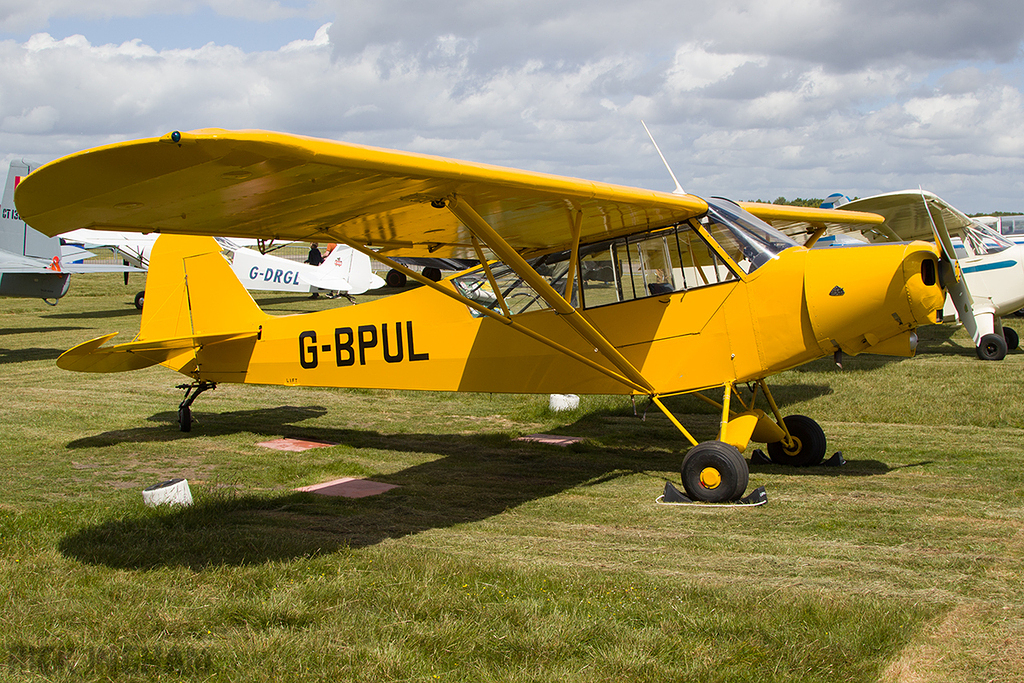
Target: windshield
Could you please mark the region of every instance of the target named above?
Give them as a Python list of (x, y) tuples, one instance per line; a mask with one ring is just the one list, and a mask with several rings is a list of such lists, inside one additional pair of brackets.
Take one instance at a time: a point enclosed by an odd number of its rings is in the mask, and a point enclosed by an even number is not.
[(700, 220), (712, 236), (744, 271), (750, 273), (785, 250), (798, 244), (765, 222), (749, 213), (730, 200), (716, 197), (706, 200), (709, 207), (707, 214)]
[(959, 252), (962, 247), (970, 256), (979, 256), (998, 253), (1010, 247), (1011, 243), (990, 227), (977, 221), (973, 221), (970, 225), (964, 228), (962, 239), (962, 245), (958, 244), (959, 240), (954, 239), (954, 249)]

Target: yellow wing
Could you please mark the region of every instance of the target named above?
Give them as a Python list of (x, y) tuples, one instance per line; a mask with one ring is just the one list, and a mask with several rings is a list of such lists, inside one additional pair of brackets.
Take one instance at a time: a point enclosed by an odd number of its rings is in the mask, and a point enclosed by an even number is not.
[(475, 208), (513, 247), (523, 253), (551, 251), (570, 247), (577, 212), (583, 212), (581, 225), (584, 242), (671, 224), (706, 211), (705, 202), (696, 198), (330, 141), (261, 131), (203, 130), (111, 145), (71, 155), (40, 168), (19, 185), (16, 202), (24, 221), (50, 235), (81, 227), (105, 229), (317, 241), (328, 241), (327, 228), (363, 244), (383, 247), (389, 255), (474, 256), (470, 234), (449, 211), (437, 209), (430, 203), (454, 194)]
[[(577, 220), (582, 243), (669, 225), (703, 213), (707, 205), (699, 197), (646, 190), (429, 156), (270, 132), (208, 129), (110, 145), (74, 154), (39, 168), (18, 186), (15, 203), (24, 221), (50, 236), (77, 228), (268, 238), (283, 240), (332, 241), (329, 230), (393, 256), (476, 257), (470, 234), (450, 211), (436, 209), (431, 203), (453, 195), (475, 209), (510, 246), (525, 256), (571, 248)], [(854, 220), (850, 212), (832, 212), (844, 220)]]
[(886, 222), (883, 216), (868, 212), (870, 207), (860, 211), (854, 210), (850, 211), (749, 202), (738, 202), (745, 209), (801, 243), (805, 242), (803, 238), (821, 230), (826, 234), (838, 232), (869, 232)]

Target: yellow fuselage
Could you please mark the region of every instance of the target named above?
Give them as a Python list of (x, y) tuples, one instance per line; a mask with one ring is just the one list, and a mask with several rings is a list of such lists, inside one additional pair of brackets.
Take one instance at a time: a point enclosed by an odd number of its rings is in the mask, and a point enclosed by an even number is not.
[[(601, 332), (661, 395), (759, 379), (837, 351), (852, 354), (871, 352), (910, 356), (914, 352), (913, 328), (935, 322), (945, 296), (935, 279), (937, 252), (932, 245), (917, 243), (812, 251), (795, 246), (740, 280), (582, 310), (588, 322)], [(424, 287), (375, 301), (311, 314), (265, 318), (257, 338), (211, 344), (196, 350), (193, 359), (178, 358), (164, 364), (202, 381), (315, 386), (524, 393), (621, 394), (636, 390), (492, 318), (474, 317), (467, 305)], [(562, 346), (609, 368), (613, 367), (552, 311), (544, 310), (516, 316), (517, 322)]]

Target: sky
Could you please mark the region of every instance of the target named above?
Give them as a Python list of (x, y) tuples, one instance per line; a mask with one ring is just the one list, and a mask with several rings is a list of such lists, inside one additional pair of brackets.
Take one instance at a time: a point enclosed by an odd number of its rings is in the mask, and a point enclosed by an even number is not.
[(645, 121), (684, 189), (697, 195), (752, 199), (824, 197), (834, 192), (860, 197), (922, 186), (968, 213), (1003, 211), (1024, 213), (1024, 4), (1017, 0), (724, 0), (712, 3), (683, 0), (466, 0), (349, 2), (338, 0), (103, 0), (0, 0), (0, 164), (22, 158), (39, 164), (96, 145), (201, 128), (262, 129), (314, 136), (668, 191), (674, 186), (640, 121)]

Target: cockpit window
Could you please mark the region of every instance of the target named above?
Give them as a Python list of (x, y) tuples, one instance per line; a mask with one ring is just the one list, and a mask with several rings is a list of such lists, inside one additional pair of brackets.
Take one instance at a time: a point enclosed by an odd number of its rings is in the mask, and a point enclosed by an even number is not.
[(693, 288), (722, 283), (738, 279), (737, 274), (699, 234), (687, 222), (677, 226), (601, 243), (580, 247), (580, 277), (582, 284), (584, 305), (588, 308), (653, 296), (660, 296)]
[(700, 220), (715, 239), (746, 273), (750, 273), (786, 249), (799, 245), (793, 240), (743, 209), (733, 202), (722, 198), (712, 198), (706, 200), (709, 206), (708, 213)]
[(1011, 243), (990, 227), (977, 221), (973, 221), (970, 225), (964, 228), (962, 239), (953, 238), (953, 244), (958, 256), (980, 256), (998, 253), (1010, 247)]
[[(576, 307), (580, 302), (587, 308), (684, 291), (738, 280), (740, 276), (735, 266), (722, 257), (690, 222), (580, 247), (578, 273), (572, 282), (567, 281), (569, 252), (548, 254), (530, 262), (535, 271)], [(752, 272), (784, 250), (798, 244), (728, 200), (715, 198), (708, 201), (709, 211), (699, 220), (725, 251), (746, 274)], [(491, 310), (501, 310), (501, 300), (513, 315), (551, 308), (540, 295), (506, 265), (494, 263), (491, 270), (498, 290), (494, 290), (482, 267), (452, 279), (453, 284), (462, 295)]]

